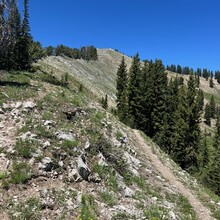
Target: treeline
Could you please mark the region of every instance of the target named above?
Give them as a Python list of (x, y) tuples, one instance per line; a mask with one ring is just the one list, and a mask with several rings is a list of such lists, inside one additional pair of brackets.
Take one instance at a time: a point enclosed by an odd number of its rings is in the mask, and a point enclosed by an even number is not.
[(59, 45), (56, 47), (48, 46), (50, 47), (43, 48), (40, 42), (35, 42), (32, 37), (30, 33), (29, 17), (28, 6), (28, 0), (24, 0), (23, 5), (23, 19), (21, 19), (21, 15), (18, 9), (18, 4), (17, 0), (2, 0), (0, 6), (0, 70), (28, 70), (30, 67), (32, 62), (34, 62), (46, 56), (54, 55), (57, 56), (65, 56), (76, 59), (93, 60), (98, 60), (97, 49), (93, 46), (86, 46), (79, 48), (81, 49), (71, 48), (63, 45)]
[(86, 46), (82, 47), (79, 49), (75, 48), (71, 48), (67, 46), (65, 46), (61, 44), (56, 47), (54, 47), (50, 46), (45, 48), (46, 54), (48, 56), (66, 56), (75, 59), (93, 60), (97, 60), (98, 59), (97, 50), (94, 46)]
[(220, 82), (220, 71), (216, 71), (214, 72), (205, 68), (197, 68), (195, 71), (194, 69), (187, 66), (181, 67), (183, 66), (177, 65), (172, 64), (171, 66), (167, 65), (166, 69), (173, 72), (186, 75), (190, 75), (191, 74), (199, 76), (205, 78), (207, 81), (209, 77), (210, 78), (216, 77), (215, 78), (219, 84)]
[[(201, 179), (206, 180), (215, 178), (211, 187), (216, 193), (220, 193), (218, 189), (220, 181), (220, 174), (216, 167), (220, 168), (220, 162), (214, 159), (216, 154), (220, 154), (220, 146), (216, 147), (216, 151), (209, 152), (206, 139), (207, 135), (203, 134), (200, 128), (201, 116), (203, 112), (204, 100), (204, 94), (197, 86), (198, 76), (190, 75), (186, 86), (183, 85), (183, 79), (176, 77), (168, 81), (163, 63), (159, 60), (147, 62), (146, 61), (142, 67), (138, 54), (134, 56), (132, 64), (128, 72), (125, 62), (123, 58), (117, 72), (117, 111), (119, 119), (133, 128), (140, 129), (160, 146), (162, 150), (169, 154), (182, 168), (192, 174), (200, 174)], [(215, 168), (212, 172), (208, 172)]]

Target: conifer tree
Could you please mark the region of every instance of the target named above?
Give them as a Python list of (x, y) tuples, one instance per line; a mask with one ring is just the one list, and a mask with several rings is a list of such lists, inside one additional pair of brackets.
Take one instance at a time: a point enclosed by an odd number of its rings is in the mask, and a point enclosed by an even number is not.
[(202, 143), (200, 145), (200, 167), (201, 171), (204, 171), (207, 167), (209, 163), (209, 154), (207, 140), (207, 132), (206, 129), (202, 136), (203, 137), (202, 139)]
[(29, 18), (28, 5), (28, 0), (24, 0), (24, 16), (21, 27), (21, 35), (19, 43), (20, 59), (20, 69), (26, 70), (30, 68), (31, 60), (31, 58), (29, 52), (30, 47), (32, 39), (31, 35), (30, 34)]
[(151, 135), (153, 136), (158, 132), (160, 131), (163, 125), (164, 121), (165, 114), (166, 108), (167, 87), (168, 82), (167, 75), (165, 72), (165, 69), (163, 64), (161, 60), (156, 60), (153, 66), (152, 72), (151, 73), (153, 78), (154, 84), (154, 94), (153, 103), (152, 101), (153, 106), (151, 115), (152, 119), (152, 123), (153, 127), (151, 129)]
[(203, 110), (204, 102), (204, 94), (202, 90), (200, 88), (198, 91), (197, 101), (198, 103), (198, 107), (201, 112)]
[(220, 119), (218, 114), (216, 125), (216, 129), (215, 132), (213, 148), (214, 146), (215, 150), (213, 153), (213, 158), (206, 175), (204, 179), (204, 181), (208, 187), (212, 189), (216, 194), (220, 195), (220, 157)]
[(116, 86), (117, 92), (116, 94), (117, 100), (116, 99), (117, 104), (117, 108), (118, 116), (121, 121), (125, 122), (127, 117), (128, 112), (127, 105), (127, 87), (128, 82), (127, 67), (125, 61), (124, 56), (123, 56), (117, 72)]
[(213, 147), (216, 149), (220, 148), (220, 115), (218, 115), (217, 118), (215, 128), (215, 134), (214, 138)]
[(166, 100), (165, 105), (165, 109), (164, 122), (160, 131), (161, 132), (158, 132), (154, 138), (154, 139), (159, 146), (167, 153), (170, 154), (172, 149), (171, 148), (172, 143), (171, 142), (172, 137), (175, 131), (174, 129), (175, 121), (174, 116), (174, 112), (176, 112), (178, 105), (179, 100), (178, 96), (179, 96), (178, 82), (178, 78), (176, 77), (173, 81), (171, 78), (171, 80), (168, 87)]
[(140, 62), (139, 55), (138, 53), (134, 56), (129, 72), (128, 93), (128, 105), (129, 121), (129, 125), (134, 128), (137, 127), (137, 119), (138, 113), (140, 106), (141, 93), (142, 91), (140, 90), (141, 80), (141, 67)]
[(211, 118), (215, 118), (216, 112), (216, 106), (213, 94), (210, 99), (210, 116)]
[(213, 78), (211, 77), (209, 81), (209, 85), (211, 89), (212, 88), (214, 87)]
[(205, 122), (208, 126), (211, 126), (211, 113), (210, 104), (207, 103), (205, 107), (205, 112), (204, 116)]
[(201, 112), (200, 112), (198, 103), (196, 98), (197, 94), (195, 87), (195, 83), (194, 78), (192, 75), (189, 78), (188, 85), (186, 93), (184, 89), (185, 88), (181, 88), (180, 93), (180, 98), (179, 105), (175, 114), (175, 132), (172, 138), (172, 155), (175, 161), (184, 169), (190, 172), (193, 172), (197, 171), (199, 163), (198, 159), (199, 151), (199, 145), (201, 137), (199, 124), (200, 122), (200, 116)]

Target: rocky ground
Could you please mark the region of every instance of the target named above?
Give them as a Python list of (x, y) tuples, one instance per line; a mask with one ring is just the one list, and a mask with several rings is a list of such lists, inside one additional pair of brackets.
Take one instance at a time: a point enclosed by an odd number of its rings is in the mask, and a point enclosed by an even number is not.
[(213, 214), (217, 220), (220, 209), (219, 198), (212, 198), (204, 192), (199, 184), (164, 154), (146, 137), (120, 123), (112, 113), (103, 109), (96, 96), (93, 96), (88, 88), (79, 89), (80, 83), (73, 78), (69, 78), (68, 86), (60, 83), (59, 78), (51, 78), (50, 71), (46, 74), (38, 70), (33, 73), (22, 73), (13, 75), (7, 74), (3, 76), (0, 88), (0, 129), (0, 219), (80, 219), (87, 220), (98, 219), (103, 220), (138, 219), (214, 219)]

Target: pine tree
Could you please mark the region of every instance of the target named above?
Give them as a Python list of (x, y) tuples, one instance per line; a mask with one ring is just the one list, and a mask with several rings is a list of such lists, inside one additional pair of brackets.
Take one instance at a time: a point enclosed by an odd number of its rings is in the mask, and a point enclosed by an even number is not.
[(214, 87), (213, 78), (211, 77), (209, 81), (209, 85), (211, 89), (212, 88)]
[(214, 146), (215, 150), (213, 153), (213, 158), (208, 170), (204, 179), (205, 184), (217, 194), (220, 195), (220, 156), (220, 119), (218, 114), (216, 125), (216, 129), (215, 132), (213, 148)]
[(203, 171), (207, 168), (207, 167), (209, 163), (209, 154), (207, 140), (207, 132), (206, 129), (202, 136), (203, 137), (202, 139), (202, 143), (200, 145), (200, 166), (199, 166), (202, 172)]
[(181, 74), (182, 72), (182, 67), (179, 65), (177, 65), (177, 73)]
[(215, 118), (216, 112), (216, 106), (213, 94), (210, 99), (210, 114), (211, 118)]
[(175, 120), (174, 128), (174, 132), (171, 139), (171, 149), (170, 151), (171, 155), (175, 162), (177, 162), (183, 169), (187, 168), (185, 159), (187, 152), (187, 143), (186, 136), (187, 138), (188, 128), (187, 120), (188, 118), (188, 111), (185, 88), (182, 86), (179, 91), (179, 96), (178, 107), (175, 113), (174, 114), (174, 122)]
[(127, 87), (128, 81), (127, 68), (124, 57), (122, 57), (122, 60), (119, 66), (117, 73), (116, 85), (117, 93), (116, 92), (117, 101), (116, 99), (117, 104), (117, 108), (118, 116), (121, 121), (125, 122), (127, 117), (128, 112), (127, 105)]
[(205, 112), (204, 116), (205, 122), (208, 126), (211, 126), (211, 113), (210, 104), (207, 103), (205, 107)]
[(216, 149), (220, 148), (220, 115), (218, 115), (217, 118), (215, 128), (215, 134), (214, 138), (213, 147)]
[(31, 57), (29, 51), (32, 40), (32, 38), (30, 34), (29, 18), (28, 5), (28, 0), (24, 0), (24, 16), (21, 27), (21, 35), (20, 40), (18, 44), (20, 54), (20, 60), (19, 58), (20, 64), (20, 69), (26, 70), (30, 68), (31, 61)]
[(199, 164), (198, 158), (199, 154), (199, 145), (201, 137), (199, 123), (200, 125), (200, 116), (201, 112), (200, 112), (198, 103), (197, 98), (197, 93), (195, 88), (195, 84), (194, 77), (190, 75), (188, 83), (187, 91), (182, 87), (180, 91), (180, 98), (179, 105), (175, 114), (175, 122), (174, 129), (175, 127), (175, 132), (172, 138), (172, 156), (177, 163), (184, 169), (190, 172), (194, 172), (197, 171)]
[(128, 103), (129, 121), (129, 125), (132, 127), (136, 128), (137, 126), (137, 120), (138, 112), (140, 107), (141, 89), (140, 91), (141, 79), (141, 66), (138, 52), (134, 57), (129, 72), (128, 92)]

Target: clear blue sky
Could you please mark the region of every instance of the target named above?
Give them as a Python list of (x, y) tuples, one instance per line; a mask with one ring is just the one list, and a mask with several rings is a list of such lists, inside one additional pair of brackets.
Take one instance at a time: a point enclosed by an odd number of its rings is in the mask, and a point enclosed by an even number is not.
[[(138, 51), (142, 59), (152, 59), (159, 58), (163, 60), (164, 64), (179, 64), (183, 66), (187, 65), (194, 68), (200, 67), (202, 68), (206, 67), (212, 70), (220, 69), (220, 0), (60, 0), (30, 0), (29, 6), (30, 18), (31, 32), (35, 40), (40, 41), (43, 46), (62, 44), (72, 47), (79, 47), (89, 45), (93, 45), (99, 48), (110, 48), (117, 49), (127, 55), (133, 55)], [(19, 0), (20, 4), (23, 1)]]

